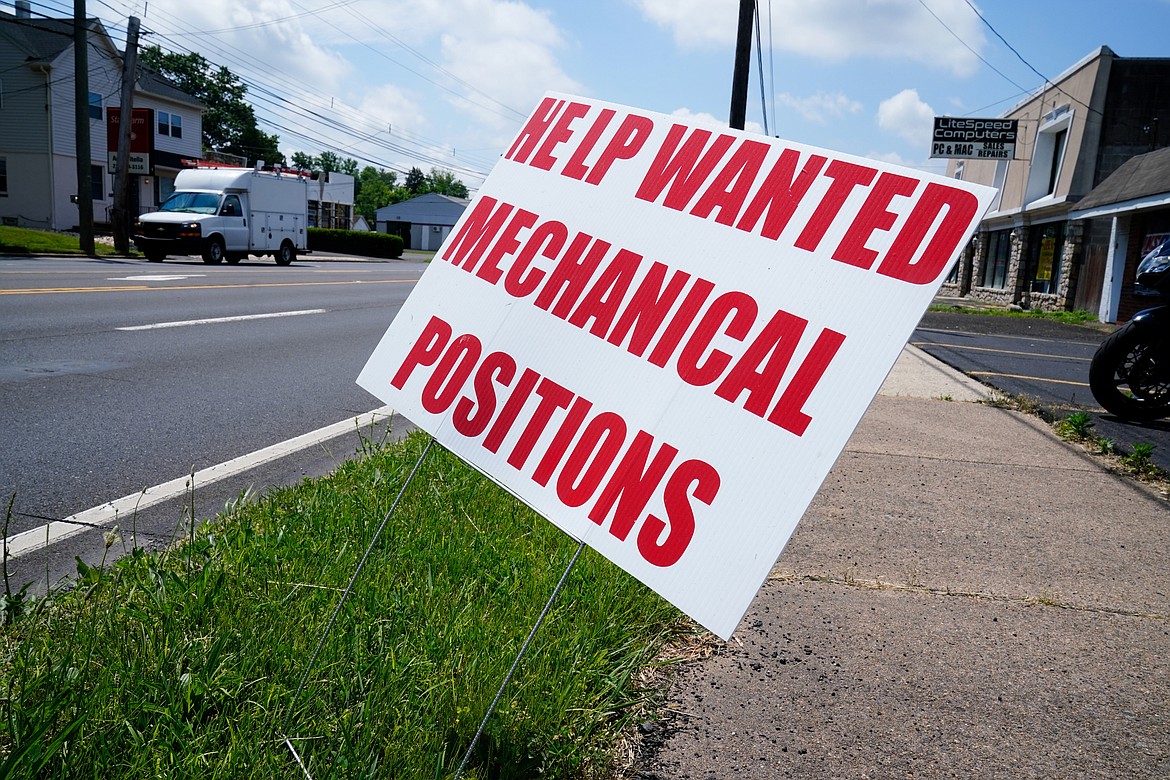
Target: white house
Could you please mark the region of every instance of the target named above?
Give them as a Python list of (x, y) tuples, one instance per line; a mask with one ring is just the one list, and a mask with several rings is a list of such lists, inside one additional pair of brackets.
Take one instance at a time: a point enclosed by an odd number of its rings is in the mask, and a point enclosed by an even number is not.
[(353, 209), (355, 190), (355, 181), (353, 176), (335, 171), (330, 171), (322, 173), (308, 183), (308, 218), (310, 227), (346, 230), (351, 228), (353, 221)]
[[(17, 2), (16, 15), (0, 12), (0, 220), (3, 224), (53, 230), (69, 230), (78, 226), (76, 155), (73, 19), (32, 19), (25, 4)], [(158, 76), (140, 70), (134, 93), (135, 119), (147, 128), (147, 137), (135, 143), (147, 143), (144, 172), (129, 177), (129, 208), (135, 212), (150, 211), (173, 190), (173, 181), (184, 160), (201, 157), (202, 104)], [(98, 18), (89, 19), (89, 121), (91, 156), (91, 193), (95, 224), (107, 223), (113, 203), (112, 163), (107, 123), (114, 120), (109, 109), (120, 105), (121, 54)]]
[(455, 224), (462, 215), (470, 201), (434, 193), (428, 193), (409, 200), (383, 207), (376, 210), (376, 228), (378, 232), (396, 234), (403, 238), (405, 248), (420, 250), (438, 250)]

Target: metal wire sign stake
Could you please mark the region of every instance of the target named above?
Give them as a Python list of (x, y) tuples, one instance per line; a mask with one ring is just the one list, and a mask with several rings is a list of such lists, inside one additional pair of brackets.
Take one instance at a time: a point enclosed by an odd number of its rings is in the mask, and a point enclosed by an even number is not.
[(460, 778), (471, 757), (488, 721), (532, 640), (562, 588), (569, 574), (585, 547), (585, 542), (581, 541), (577, 549), (554, 589), (550, 597), (519, 650), (511, 666), (487, 710), (474, 736), (455, 773), (453, 780)]
[(307, 777), (311, 777), (287, 735), (287, 731), (297, 702), (316, 663), (326, 640), (333, 628), (342, 608), (352, 591), (357, 580), (365, 566), (373, 549), (406, 491), (412, 482), (435, 441), (431, 436), (366, 549), (320, 638), (313, 654), (303, 674), (291, 701), (280, 731), (284, 742)]

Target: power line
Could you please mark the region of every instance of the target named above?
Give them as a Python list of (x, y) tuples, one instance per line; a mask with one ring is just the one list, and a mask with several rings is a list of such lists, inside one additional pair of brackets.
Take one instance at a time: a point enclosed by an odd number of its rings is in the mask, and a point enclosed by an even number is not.
[(986, 59), (973, 48), (949, 26), (926, 4), (925, 0), (918, 0), (919, 4), (945, 29), (958, 41), (981, 61), (1003, 78), (1017, 88), (1024, 91), (1029, 91), (1024, 87), (1015, 82)]
[[(1033, 66), (1003, 37), (970, 0), (963, 0), (987, 28), (1030, 70), (1043, 81), (1041, 91), (1046, 90), (1048, 84), (1054, 83)], [(1074, 102), (1082, 106), (1089, 111), (1104, 116), (1102, 111), (1091, 106), (1074, 96), (1062, 91), (1060, 92)], [(1015, 82), (1011, 82), (1014, 86), (1020, 87)]]
[[(287, 131), (291, 130), (287, 122), (298, 124), (297, 113), (311, 121), (323, 121), (325, 116), (306, 107), (314, 102), (325, 104), (325, 96), (304, 89), (304, 85), (290, 80), (264, 63), (219, 39), (216, 46), (230, 55), (228, 59), (245, 66), (236, 76), (244, 86), (252, 91), (254, 100), (263, 103), (279, 114), (289, 115), (285, 122), (269, 121), (262, 113), (256, 117), (258, 122)], [(476, 160), (474, 156), (463, 156), (465, 160), (479, 167), (469, 167), (454, 160), (436, 156), (435, 150), (452, 147), (396, 127), (395, 135), (407, 144), (389, 143), (375, 136), (386, 125), (378, 125), (379, 130), (359, 130), (352, 122), (372, 127), (369, 117), (344, 105), (334, 107), (334, 98), (327, 98), (333, 117), (333, 127), (395, 154), (433, 166), (453, 170), (463, 175), (482, 180), (495, 161)], [(323, 149), (353, 146), (352, 142), (336, 141), (302, 124), (305, 133), (295, 133), (299, 137), (310, 142), (311, 148)], [(293, 100), (285, 96), (284, 91), (247, 76), (248, 70), (263, 71), (273, 82), (283, 84), (286, 90), (303, 93), (305, 99)], [(168, 34), (147, 29), (145, 33), (167, 43), (170, 50), (176, 52), (197, 53)], [(184, 36), (201, 34), (163, 10), (160, 15)], [(385, 160), (367, 158), (374, 164), (393, 170), (402, 168)], [(115, 13), (123, 13), (102, 0), (96, 0)], [(351, 118), (350, 122), (338, 121), (347, 113)], [(263, 100), (261, 93), (270, 95), (271, 99)], [(161, 13), (155, 9), (154, 16), (158, 17)], [(208, 60), (209, 65), (219, 65)], [(453, 93), (462, 98), (467, 96)]]

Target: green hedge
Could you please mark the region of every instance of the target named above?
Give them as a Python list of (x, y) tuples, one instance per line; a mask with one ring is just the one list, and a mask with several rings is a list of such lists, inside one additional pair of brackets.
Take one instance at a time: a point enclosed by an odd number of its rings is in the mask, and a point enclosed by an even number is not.
[(308, 247), (313, 252), (335, 252), (372, 257), (397, 258), (401, 256), (403, 251), (403, 239), (399, 236), (367, 231), (359, 231), (313, 228), (308, 229)]

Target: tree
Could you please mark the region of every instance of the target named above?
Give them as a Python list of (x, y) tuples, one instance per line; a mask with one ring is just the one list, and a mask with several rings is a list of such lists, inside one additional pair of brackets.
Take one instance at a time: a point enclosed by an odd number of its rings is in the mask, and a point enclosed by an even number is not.
[(426, 177), (418, 167), (412, 167), (408, 173), (405, 180), (405, 188), (414, 196), (422, 194), (428, 191), (428, 182)]
[(292, 154), (291, 159), (291, 164), (293, 168), (303, 171), (307, 171), (318, 170), (316, 158), (303, 152), (297, 151)]
[(201, 101), (206, 107), (202, 122), (203, 131), (202, 144), (204, 149), (242, 156), (252, 161), (263, 160), (267, 163), (285, 164), (285, 157), (278, 149), (278, 136), (265, 133), (258, 128), (253, 107), (245, 101), (247, 87), (226, 67), (215, 67), (198, 53), (183, 54), (163, 52), (158, 45), (146, 47), (138, 54), (141, 65), (166, 77), (181, 90)]
[(365, 166), (355, 180), (355, 212), (363, 216), (373, 226), (376, 221), (376, 210), (382, 207), (408, 199), (412, 196), (407, 189), (397, 183), (397, 174), (392, 171), (381, 170), (371, 166)]
[(467, 199), (469, 195), (466, 185), (454, 176), (451, 171), (432, 168), (430, 174), (427, 178), (428, 191), (437, 193), (457, 198)]
[(335, 171), (352, 176), (356, 179), (359, 175), (359, 167), (357, 161), (351, 158), (342, 158), (334, 152), (326, 150), (322, 152), (317, 158), (308, 158), (316, 163), (311, 169), (323, 172)]

